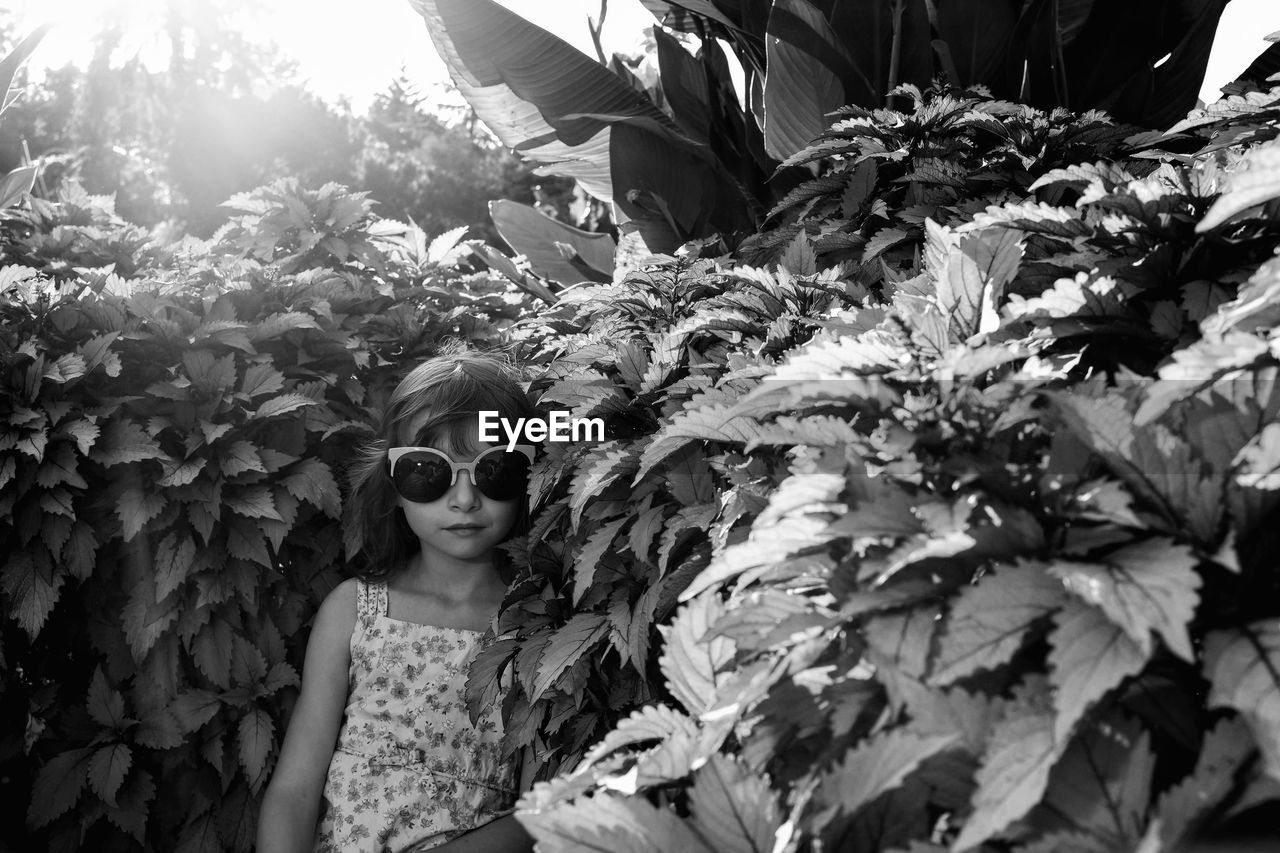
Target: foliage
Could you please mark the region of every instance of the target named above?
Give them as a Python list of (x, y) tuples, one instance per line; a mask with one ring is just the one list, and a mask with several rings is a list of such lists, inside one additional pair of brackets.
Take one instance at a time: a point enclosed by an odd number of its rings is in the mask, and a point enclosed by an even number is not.
[(643, 2), (667, 28), (653, 28), (658, 78), (654, 85), (640, 79), (619, 56), (607, 68), (491, 0), (413, 0), (455, 82), (480, 117), (502, 141), (550, 173), (569, 176), (617, 211), (624, 265), (636, 254), (673, 251), (685, 241), (719, 235), (731, 248), (762, 224), (764, 215), (808, 175), (793, 166), (795, 155), (826, 127), (828, 113), (848, 104), (867, 110), (898, 104), (893, 93), (901, 83), (923, 89), (935, 81), (1042, 108), (1104, 109), (1125, 122), (1165, 129), (1194, 106), (1225, 0), (1147, 0), (1125, 3), (1000, 0), (701, 0), (697, 2)]
[(901, 90), (910, 111), (851, 109), (794, 158), (818, 164), (817, 174), (775, 210), (774, 225), (728, 257), (698, 242), (613, 284), (580, 285), (511, 331), (543, 373), (535, 382), (544, 404), (608, 421), (605, 443), (552, 447), (534, 469), (535, 525), (517, 551), (527, 566), (503, 607), (501, 639), (478, 660), (468, 692), (479, 708), (506, 683), (507, 748), (532, 750), (543, 780), (521, 801), (518, 817), (547, 849), (829, 850), (1176, 850), (1200, 840), (1276, 839), (1272, 814), (1280, 797), (1277, 549), (1280, 350), (1276, 330), (1280, 185), (1275, 181), (1280, 88), (1211, 105), (1164, 134), (1134, 132), (1099, 114), (1039, 110), (958, 92)]
[(404, 79), (393, 80), (364, 112), (355, 113), (347, 103), (327, 104), (305, 90), (271, 52), (230, 39), (230, 33), (213, 33), (214, 45), (186, 42), (190, 55), (181, 68), (154, 69), (137, 59), (120, 62), (108, 37), (88, 70), (69, 65), (47, 72), (6, 115), (0, 130), (0, 170), (20, 164), (25, 149), (44, 164), (39, 194), (49, 197), (64, 182), (77, 182), (94, 195), (115, 195), (115, 210), (128, 222), (209, 237), (227, 218), (221, 203), (232, 195), (287, 176), (311, 187), (332, 181), (368, 192), (382, 216), (415, 223), (432, 236), (463, 225), (475, 227), (477, 236), (497, 245), (501, 240), (487, 221), (486, 202), (495, 197), (534, 203), (541, 194), (567, 219), (572, 188), (568, 179), (538, 178), (515, 157), (461, 122), (434, 115), (424, 97)]
[(429, 243), (419, 229), (374, 217), (368, 198), (332, 185), (314, 191), (284, 180), (232, 200), (233, 220), (215, 239), (159, 246), (112, 214), (108, 200), (64, 187), (59, 201), (31, 200), (28, 208), (5, 211), (0, 346), (4, 363), (0, 446), (0, 588), (3, 592), (0, 711), (9, 734), (0, 750), (6, 809), (5, 842), (23, 850), (249, 850), (257, 806), (294, 698), (310, 617), (358, 543), (343, 543), (339, 525), (345, 464), (398, 378), (447, 336), (487, 343), (523, 309), (503, 283), (458, 267), (460, 230)]

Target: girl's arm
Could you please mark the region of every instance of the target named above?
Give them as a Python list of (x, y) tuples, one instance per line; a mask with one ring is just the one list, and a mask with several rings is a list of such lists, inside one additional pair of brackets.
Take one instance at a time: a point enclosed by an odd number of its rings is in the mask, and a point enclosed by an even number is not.
[(324, 784), (347, 700), (350, 657), (350, 640), (356, 617), (356, 581), (347, 579), (332, 591), (321, 605), (314, 622), (306, 653), (300, 694), (288, 726), (278, 762), (263, 799), (259, 819), (256, 849), (258, 853), (287, 853), (312, 850)]
[(529, 853), (533, 850), (534, 840), (520, 825), (514, 816), (510, 815), (493, 820), (433, 849), (438, 853)]

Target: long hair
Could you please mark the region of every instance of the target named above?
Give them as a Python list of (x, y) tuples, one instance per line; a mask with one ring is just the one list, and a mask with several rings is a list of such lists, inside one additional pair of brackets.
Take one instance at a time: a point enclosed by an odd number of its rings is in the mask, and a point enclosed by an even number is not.
[[(400, 571), (420, 547), (405, 518), (387, 468), (387, 449), (396, 446), (438, 446), (453, 454), (469, 446), (480, 410), (495, 411), (508, 420), (536, 417), (537, 412), (518, 383), (518, 373), (511, 363), (493, 355), (454, 347), (428, 360), (409, 373), (389, 396), (376, 439), (365, 446), (350, 469), (351, 490), (345, 521), (348, 555), (362, 554), (353, 567), (356, 575), (367, 582), (382, 580)], [(520, 534), (527, 525), (527, 506), (523, 504), (508, 538)], [(411, 422), (425, 411), (430, 414), (415, 435), (407, 435)]]

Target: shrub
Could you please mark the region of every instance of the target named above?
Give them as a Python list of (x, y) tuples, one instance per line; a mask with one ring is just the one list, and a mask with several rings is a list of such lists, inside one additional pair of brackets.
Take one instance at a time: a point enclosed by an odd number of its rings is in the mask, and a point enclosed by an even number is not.
[(486, 345), (523, 310), (521, 300), (483, 274), (466, 273), (453, 262), (461, 229), (428, 244), (419, 230), (372, 216), (368, 200), (334, 185), (311, 191), (283, 181), (231, 200), (233, 220), (215, 239), (161, 246), (114, 216), (104, 200), (70, 192), (58, 203), (32, 199), (28, 210), (7, 211), (0, 276), (4, 368), (0, 444), (0, 583), (3, 595), (0, 713), (9, 733), (0, 752), (4, 793), (27, 816), (25, 829), (7, 812), (5, 841), (25, 849), (248, 850), (252, 843), (257, 803), (293, 701), (310, 615), (338, 578), (345, 552), (339, 525), (343, 464), (402, 373), (450, 336)]
[(1199, 840), (1275, 835), (1280, 697), (1280, 613), (1275, 562), (1278, 499), (1277, 170), (1280, 89), (1232, 99), (1195, 113), (1167, 133), (1134, 133), (1095, 113), (1047, 112), (964, 94), (903, 90), (917, 101), (910, 112), (852, 109), (794, 159), (818, 163), (820, 172), (775, 211), (776, 224), (729, 257), (704, 257), (698, 244), (615, 285), (580, 286), (513, 332), (543, 371), (544, 401), (609, 420), (608, 442), (552, 452), (534, 471), (540, 509), (522, 553), (529, 567), (505, 604), (502, 636), (473, 670), (472, 702), (486, 703), (507, 678), (508, 748), (531, 748), (545, 779), (521, 800), (519, 818), (548, 849), (1032, 851), (1175, 850)]

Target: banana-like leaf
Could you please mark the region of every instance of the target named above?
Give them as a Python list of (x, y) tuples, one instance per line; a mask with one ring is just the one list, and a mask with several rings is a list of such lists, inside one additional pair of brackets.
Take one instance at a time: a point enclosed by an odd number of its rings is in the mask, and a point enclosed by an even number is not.
[(6, 56), (0, 62), (0, 113), (10, 102), (8, 96), (18, 70), (29, 57), (50, 28), (52, 24), (45, 24), (36, 29), (26, 37)]
[[(1099, 108), (1109, 111), (1119, 120), (1160, 129), (1173, 125), (1195, 106), (1220, 18), (1228, 0), (1131, 0), (1125, 3), (1094, 3), (1087, 24), (1063, 53), (1067, 77), (1068, 98), (1058, 102), (1076, 110)], [(1048, 103), (1042, 98), (1032, 102)]]
[(567, 43), (490, 0), (410, 0), (427, 22), (428, 30), (456, 85), (484, 123), (508, 146), (542, 166), (541, 172), (575, 177), (589, 194), (614, 204), (627, 228), (639, 233), (650, 251), (672, 251), (687, 240), (717, 232), (729, 238), (748, 233), (755, 225), (742, 192), (707, 147), (691, 139), (647, 97)]
[(30, 165), (15, 169), (0, 179), (0, 210), (18, 202), (24, 194), (30, 192), (33, 187), (37, 173), (37, 165)]
[(709, 84), (706, 70), (702, 63), (685, 49), (676, 38), (666, 33), (663, 29), (655, 27), (653, 31), (657, 47), (661, 86), (667, 105), (676, 121), (687, 135), (703, 144), (710, 141), (711, 118), (709, 99)]
[(826, 115), (846, 104), (845, 90), (836, 68), (844, 71), (846, 76), (857, 73), (823, 13), (807, 0), (775, 0), (766, 41), (766, 74), (764, 86), (764, 135), (766, 151), (775, 159), (784, 160), (807, 145), (831, 124)]
[[(587, 232), (557, 221), (532, 207), (509, 200), (496, 200), (489, 203), (490, 214), (499, 234), (516, 252), (525, 256), (535, 273), (567, 286), (584, 281), (611, 281), (614, 265), (615, 241), (607, 234)], [(567, 247), (571, 257), (567, 258), (560, 246)], [(572, 258), (575, 254), (582, 267), (575, 265)]]

